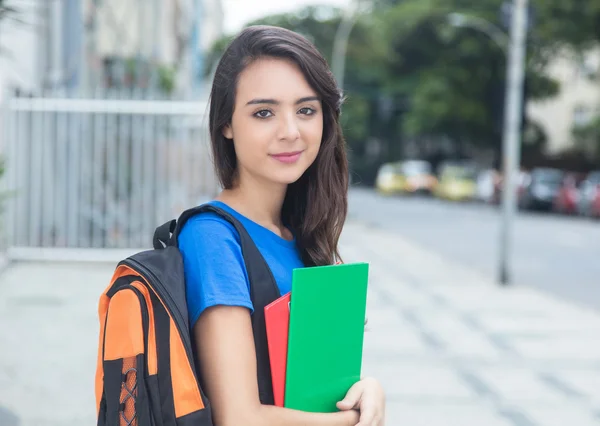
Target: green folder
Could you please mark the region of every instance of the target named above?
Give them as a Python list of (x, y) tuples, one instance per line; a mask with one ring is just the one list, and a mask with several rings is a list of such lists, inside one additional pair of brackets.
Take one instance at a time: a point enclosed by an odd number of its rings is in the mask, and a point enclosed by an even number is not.
[(300, 268), (293, 270), (284, 407), (310, 412), (337, 412), (336, 403), (343, 399), (350, 387), (360, 379), (361, 373), (366, 310), (368, 275), (368, 263), (354, 263), (315, 267)]

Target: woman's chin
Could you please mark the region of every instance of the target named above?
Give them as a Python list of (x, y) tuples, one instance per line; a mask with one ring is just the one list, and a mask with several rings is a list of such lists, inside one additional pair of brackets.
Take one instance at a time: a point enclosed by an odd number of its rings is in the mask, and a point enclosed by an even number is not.
[(287, 170), (283, 170), (275, 171), (266, 178), (275, 183), (283, 184), (288, 185), (294, 183), (299, 180), (305, 171), (305, 168), (298, 168), (294, 167)]

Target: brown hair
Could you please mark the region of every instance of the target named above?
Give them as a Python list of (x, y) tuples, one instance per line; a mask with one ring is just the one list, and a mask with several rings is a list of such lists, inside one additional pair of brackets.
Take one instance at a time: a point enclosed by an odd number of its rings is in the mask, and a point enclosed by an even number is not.
[(321, 99), (323, 111), (323, 133), (321, 146), (315, 161), (297, 181), (289, 185), (282, 210), (282, 221), (289, 226), (296, 237), (303, 261), (308, 266), (328, 265), (340, 260), (338, 241), (347, 215), (348, 167), (345, 142), (339, 121), (342, 98), (340, 91), (325, 59), (315, 47), (304, 37), (287, 29), (269, 26), (252, 26), (245, 29), (230, 43), (217, 66), (210, 96), (209, 127), (216, 172), (223, 188), (232, 189), (236, 173), (237, 160), (233, 144), (222, 135), (222, 128), (231, 122), (235, 100), (236, 87), (240, 73), (253, 61), (260, 58), (271, 57), (289, 60), (298, 66), (308, 83)]

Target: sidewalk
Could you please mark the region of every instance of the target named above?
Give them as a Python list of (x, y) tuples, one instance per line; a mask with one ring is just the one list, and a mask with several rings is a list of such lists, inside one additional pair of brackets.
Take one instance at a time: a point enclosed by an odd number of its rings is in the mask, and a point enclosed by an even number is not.
[(480, 426), (577, 426), (600, 425), (600, 314), (585, 310), (529, 288), (502, 288), (471, 271), (453, 264), (386, 231), (354, 224), (347, 228), (343, 238), (345, 261), (365, 260), (371, 262), (369, 310), (369, 330), (365, 342), (365, 373), (382, 379), (388, 395), (388, 425), (433, 426), (443, 425)]
[[(600, 314), (588, 311), (527, 288), (501, 288), (470, 271), (451, 263), (388, 232), (352, 222), (347, 225), (341, 242), (345, 261), (367, 261), (371, 263), (368, 331), (365, 338), (364, 373), (379, 377), (388, 394), (387, 425), (428, 426), (579, 426), (600, 425)], [(0, 426), (42, 426), (93, 425), (95, 408), (93, 386), (98, 338), (97, 302), (113, 271), (114, 264), (74, 264), (24, 263), (11, 266), (0, 278)]]

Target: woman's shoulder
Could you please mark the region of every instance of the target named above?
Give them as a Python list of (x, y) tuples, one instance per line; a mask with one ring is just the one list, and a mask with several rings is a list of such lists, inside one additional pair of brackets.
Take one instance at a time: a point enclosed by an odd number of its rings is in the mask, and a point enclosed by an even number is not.
[(178, 238), (180, 248), (192, 242), (196, 245), (203, 242), (210, 245), (218, 245), (224, 243), (228, 243), (235, 242), (239, 244), (239, 235), (236, 229), (228, 220), (213, 212), (205, 212), (189, 218), (182, 228)]

